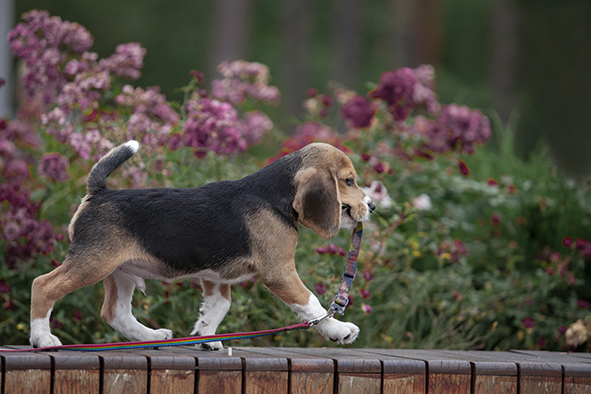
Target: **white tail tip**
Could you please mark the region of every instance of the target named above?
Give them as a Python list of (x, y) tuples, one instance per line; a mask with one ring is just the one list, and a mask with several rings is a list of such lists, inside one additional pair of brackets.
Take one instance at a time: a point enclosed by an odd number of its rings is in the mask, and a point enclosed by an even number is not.
[(127, 141), (124, 145), (132, 149), (134, 154), (138, 151), (140, 145), (137, 141), (133, 140)]

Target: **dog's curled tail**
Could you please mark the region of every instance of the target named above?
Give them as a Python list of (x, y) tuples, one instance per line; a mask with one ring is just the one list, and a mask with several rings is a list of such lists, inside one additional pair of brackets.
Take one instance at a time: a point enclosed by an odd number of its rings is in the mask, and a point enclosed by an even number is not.
[(122, 164), (133, 156), (139, 150), (139, 144), (136, 140), (131, 140), (115, 148), (110, 151), (95, 164), (91, 170), (87, 179), (87, 195), (92, 195), (106, 189), (106, 178), (116, 169)]

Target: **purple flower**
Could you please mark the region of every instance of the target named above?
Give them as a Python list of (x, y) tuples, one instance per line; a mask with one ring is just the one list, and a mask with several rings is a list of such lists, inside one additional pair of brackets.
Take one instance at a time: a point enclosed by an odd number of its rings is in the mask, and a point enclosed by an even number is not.
[(272, 103), (278, 103), (280, 96), (279, 90), (274, 86), (267, 85), (270, 79), (270, 75), (268, 67), (260, 63), (252, 63), (242, 60), (229, 63), (225, 61), (218, 66), (218, 72), (225, 78), (212, 81), (212, 88), (211, 92), (213, 97), (221, 101), (227, 101), (233, 104), (240, 104), (247, 98), (251, 98)]
[(455, 246), (457, 251), (463, 255), (468, 256), (468, 254), (469, 254), (467, 249), (461, 240), (454, 240), (454, 246)]
[(265, 133), (273, 128), (273, 123), (266, 115), (259, 111), (252, 111), (244, 114), (242, 119), (243, 133), (243, 137), (249, 145), (254, 145), (260, 143)]
[(187, 146), (196, 148), (195, 154), (199, 157), (203, 157), (206, 152), (210, 150), (220, 155), (236, 154), (245, 152), (247, 148), (247, 142), (244, 138), (243, 133), (243, 124), (239, 121), (237, 113), (233, 106), (229, 103), (207, 98), (202, 98), (198, 100), (190, 100), (187, 106), (188, 117), (184, 126), (183, 143)]
[(523, 326), (527, 329), (533, 329), (535, 326), (535, 321), (534, 319), (530, 317), (527, 317), (522, 320), (522, 322)]
[(497, 225), (500, 223), (500, 218), (498, 214), (497, 213), (493, 213), (492, 215), (491, 213), (491, 220), (492, 224), (496, 226)]
[(458, 167), (463, 176), (467, 176), (470, 174), (470, 170), (466, 163), (464, 161), (460, 160), (458, 160)]
[(177, 133), (174, 133), (170, 138), (168, 142), (169, 150), (174, 151), (178, 149), (182, 146), (182, 142), (181, 135)]
[(382, 73), (380, 80), (375, 90), (371, 93), (371, 97), (383, 99), (388, 105), (394, 116), (395, 120), (400, 121), (404, 120), (408, 115), (409, 108), (413, 106), (413, 99), (414, 87), (417, 81), (416, 75), (412, 69), (404, 67), (397, 70)]
[(362, 307), (363, 312), (367, 314), (371, 313), (373, 308), (372, 307), (372, 306), (365, 304), (363, 304)]
[(325, 247), (317, 247), (316, 249), (316, 253), (321, 254), (325, 254), (329, 253), (327, 248)]
[(57, 153), (52, 153), (44, 154), (41, 158), (38, 168), (39, 173), (42, 175), (50, 178), (57, 182), (66, 180), (68, 179), (67, 170), (69, 166), (69, 161), (67, 158), (56, 152)]
[(553, 268), (552, 267), (548, 267), (546, 270), (546, 273), (550, 276), (554, 275), (555, 272)]
[(318, 282), (314, 287), (314, 289), (318, 295), (323, 295), (327, 290), (326, 286), (322, 283)]
[(580, 299), (578, 300), (577, 301), (577, 306), (582, 309), (588, 309), (590, 305), (590, 303), (589, 302), (585, 300)]
[(371, 294), (369, 290), (365, 289), (361, 289), (360, 292), (361, 297), (365, 299), (370, 298)]
[(564, 325), (558, 327), (558, 331), (560, 335), (564, 335), (568, 329), (568, 327)]
[(477, 110), (470, 110), (468, 107), (455, 104), (451, 104), (442, 107), (440, 115), (437, 121), (447, 132), (448, 137), (447, 142), (450, 148), (455, 149), (463, 150), (469, 153), (474, 153), (474, 143), (483, 143), (489, 140), (491, 136), (491, 131), (489, 119)]
[(100, 67), (108, 70), (114, 74), (130, 79), (135, 80), (141, 77), (140, 69), (143, 68), (143, 59), (148, 51), (138, 43), (126, 43), (117, 46), (115, 53), (108, 58), (102, 60), (99, 64)]
[(4, 293), (4, 294), (9, 292), (10, 291), (10, 287), (9, 285), (5, 283), (0, 281), (0, 293)]
[(363, 128), (369, 126), (375, 113), (375, 109), (369, 101), (364, 97), (360, 95), (356, 95), (345, 103), (342, 108), (342, 116), (350, 121), (354, 128)]
[(569, 247), (572, 245), (573, 241), (571, 237), (564, 237), (562, 241), (563, 245), (568, 248)]
[(58, 320), (59, 319), (51, 318), (50, 321), (51, 328), (58, 329), (62, 327), (63, 327), (63, 323)]
[(373, 277), (370, 271), (366, 270), (364, 270), (363, 273), (363, 278), (367, 281), (369, 282), (370, 281), (374, 278)]

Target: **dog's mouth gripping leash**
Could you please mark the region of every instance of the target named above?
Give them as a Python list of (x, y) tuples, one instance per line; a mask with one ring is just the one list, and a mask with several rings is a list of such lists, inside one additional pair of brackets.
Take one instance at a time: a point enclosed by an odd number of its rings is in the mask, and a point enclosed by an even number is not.
[(268, 330), (239, 333), (229, 334), (218, 334), (206, 336), (199, 336), (164, 340), (110, 343), (100, 344), (79, 344), (55, 346), (51, 347), (18, 349), (0, 349), (0, 352), (15, 352), (59, 350), (94, 351), (126, 350), (146, 348), (180, 346), (197, 344), (216, 341), (224, 341), (254, 338), (297, 329), (308, 329), (318, 324), (325, 319), (333, 317), (336, 312), (343, 315), (349, 301), (348, 293), (356, 276), (357, 264), (362, 236), (363, 231), (362, 223), (358, 222), (357, 227), (353, 230), (351, 244), (343, 274), (340, 289), (331, 304), (328, 312), (323, 316), (297, 324), (281, 328)]

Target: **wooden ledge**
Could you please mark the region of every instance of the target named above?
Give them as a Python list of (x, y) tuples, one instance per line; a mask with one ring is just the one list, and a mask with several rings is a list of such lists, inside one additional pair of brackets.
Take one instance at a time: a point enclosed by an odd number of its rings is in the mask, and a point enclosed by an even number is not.
[(515, 350), (507, 352), (388, 349), (310, 348), (253, 348), (233, 347), (231, 357), (227, 350), (210, 352), (196, 350), (192, 347), (169, 347), (132, 351), (83, 352), (67, 351), (15, 353), (0, 353), (2, 394), (13, 393), (84, 393), (92, 394), (130, 392), (155, 393), (207, 393), (216, 392), (246, 394), (265, 392), (280, 393), (440, 393), (472, 394), (483, 393), (591, 393), (591, 354)]

